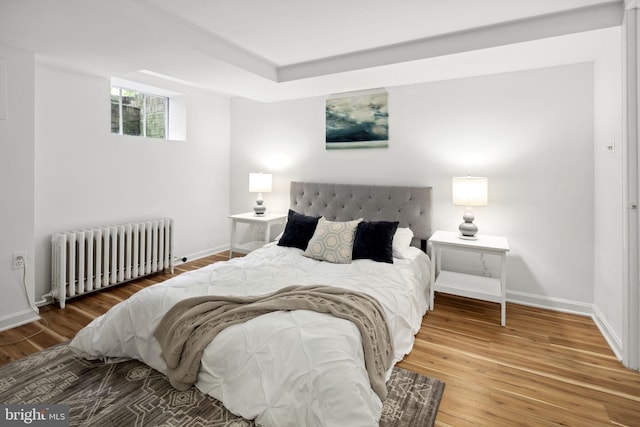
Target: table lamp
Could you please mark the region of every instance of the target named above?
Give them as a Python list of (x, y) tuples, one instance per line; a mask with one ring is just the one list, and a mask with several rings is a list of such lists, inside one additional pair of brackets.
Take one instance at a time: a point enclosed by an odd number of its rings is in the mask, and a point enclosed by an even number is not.
[(488, 202), (488, 179), (485, 177), (474, 177), (469, 176), (465, 177), (452, 177), (452, 199), (454, 205), (466, 206), (466, 210), (463, 216), (464, 222), (460, 224), (459, 229), (460, 233), (459, 237), (462, 239), (473, 240), (477, 239), (476, 234), (479, 228), (473, 223), (474, 217), (472, 207), (479, 206), (486, 206)]

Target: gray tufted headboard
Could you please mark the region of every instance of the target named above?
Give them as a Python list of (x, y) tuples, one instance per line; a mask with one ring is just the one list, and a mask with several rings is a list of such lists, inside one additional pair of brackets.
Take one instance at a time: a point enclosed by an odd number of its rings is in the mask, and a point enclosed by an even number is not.
[(408, 227), (413, 231), (415, 238), (425, 241), (432, 235), (431, 225), (432, 209), (432, 187), (386, 186), (346, 184), (312, 183), (292, 181), (290, 188), (290, 208), (298, 213), (314, 216), (325, 216), (328, 220), (343, 221), (359, 218), (370, 221), (399, 221), (399, 227)]

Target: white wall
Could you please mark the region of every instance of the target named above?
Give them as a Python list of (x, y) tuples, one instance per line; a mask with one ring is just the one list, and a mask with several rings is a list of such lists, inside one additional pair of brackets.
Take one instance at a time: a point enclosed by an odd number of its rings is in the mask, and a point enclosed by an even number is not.
[[(262, 104), (242, 99), (232, 99), (231, 190), (231, 212), (249, 211), (255, 197), (247, 192), (248, 173), (255, 171), (273, 172), (275, 192), (265, 195), (265, 204), (275, 210), (286, 211), (288, 204), (288, 184), (290, 180), (361, 183), (431, 185), (434, 189), (434, 229), (456, 230), (463, 211), (450, 203), (451, 176), (471, 174), (489, 176), (489, 206), (475, 209), (476, 221), (481, 233), (507, 236), (511, 247), (508, 259), (508, 296), (510, 300), (590, 314), (593, 301), (594, 221), (594, 135), (593, 64), (587, 63), (559, 67), (389, 88), (390, 140), (388, 149), (356, 150), (324, 150), (324, 97), (267, 104)], [(458, 269), (480, 271), (482, 266), (478, 259), (466, 259)]]
[[(6, 60), (8, 93), (6, 102), (8, 115), (6, 120), (0, 120), (0, 189), (0, 286), (2, 293), (0, 300), (0, 330), (21, 324), (37, 318), (36, 313), (29, 308), (34, 305), (34, 167), (33, 163), (34, 147), (34, 57), (35, 55), (0, 44), (0, 57)], [(17, 251), (26, 251), (27, 257), (26, 283), (29, 294), (28, 299), (22, 282), (24, 270), (13, 270), (12, 265), (12, 254)]]
[(602, 58), (595, 62), (594, 73), (594, 106), (595, 110), (594, 145), (595, 194), (594, 203), (595, 226), (594, 235), (595, 260), (594, 267), (594, 316), (598, 325), (614, 351), (620, 358), (622, 353), (621, 341), (623, 326), (622, 309), (624, 254), (623, 250), (624, 234), (623, 226), (624, 212), (623, 200), (622, 117), (622, 72), (621, 29), (602, 41)]
[(35, 164), (36, 190), (35, 247), (37, 263), (36, 272), (36, 296), (50, 291), (50, 240), (52, 233), (78, 228), (165, 216), (175, 219), (175, 252), (177, 256), (201, 256), (228, 248), (229, 234), (228, 230), (230, 99), (183, 87), (187, 105), (187, 141), (166, 141), (110, 134), (109, 80), (39, 65), (36, 69), (36, 147)]

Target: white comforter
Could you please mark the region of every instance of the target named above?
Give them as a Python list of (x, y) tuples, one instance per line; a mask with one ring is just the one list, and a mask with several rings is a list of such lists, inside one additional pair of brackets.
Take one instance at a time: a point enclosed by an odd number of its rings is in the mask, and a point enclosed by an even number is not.
[[(360, 334), (351, 322), (324, 314), (301, 310), (266, 314), (243, 324), (233, 326), (220, 333), (204, 351), (196, 387), (222, 402), (230, 411), (263, 426), (377, 426), (383, 405), (370, 386), (364, 363)], [(268, 293), (289, 285), (333, 285), (367, 293), (379, 301), (387, 313), (395, 346), (395, 363), (410, 351), (427, 307), (429, 258), (417, 248), (411, 248), (409, 259), (394, 259), (394, 265), (358, 259), (350, 264), (333, 264), (305, 258), (300, 250), (271, 244), (246, 256), (185, 273), (159, 284), (144, 289), (93, 321), (76, 335), (71, 344), (72, 350), (88, 359), (135, 358), (164, 373), (166, 369), (159, 345), (152, 334), (163, 316), (178, 300), (199, 295), (256, 295)]]

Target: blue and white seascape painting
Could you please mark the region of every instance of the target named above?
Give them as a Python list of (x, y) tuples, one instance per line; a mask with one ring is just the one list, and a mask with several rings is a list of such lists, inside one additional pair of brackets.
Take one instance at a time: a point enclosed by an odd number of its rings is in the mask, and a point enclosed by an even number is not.
[(388, 148), (389, 131), (388, 124), (388, 105), (387, 92), (383, 90), (356, 93), (346, 96), (329, 98), (326, 102), (326, 149), (365, 148)]

